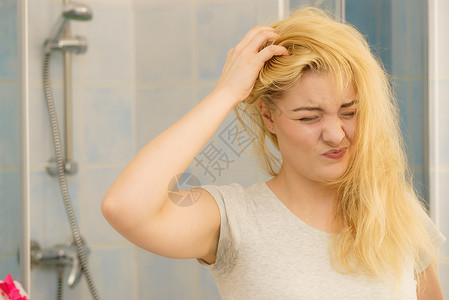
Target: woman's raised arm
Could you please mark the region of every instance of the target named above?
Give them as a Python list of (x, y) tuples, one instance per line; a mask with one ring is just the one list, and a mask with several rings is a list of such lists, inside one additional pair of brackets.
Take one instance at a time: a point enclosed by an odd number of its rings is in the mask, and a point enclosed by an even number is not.
[(213, 92), (175, 123), (147, 144), (128, 164), (107, 192), (102, 202), (102, 212), (109, 223), (123, 236), (140, 247), (163, 256), (182, 258), (205, 257), (214, 252), (218, 238), (220, 215), (214, 199), (207, 193), (203, 192), (199, 200), (191, 207), (178, 207), (169, 201), (167, 190), (170, 181), (177, 175), (183, 173), (202, 148), (212, 136), (226, 116), (236, 104), (245, 99), (251, 91), (263, 63), (274, 55), (289, 55), (284, 47), (272, 45), (259, 51), (264, 44), (277, 38), (271, 27), (254, 27), (237, 46), (229, 51), (222, 74)]

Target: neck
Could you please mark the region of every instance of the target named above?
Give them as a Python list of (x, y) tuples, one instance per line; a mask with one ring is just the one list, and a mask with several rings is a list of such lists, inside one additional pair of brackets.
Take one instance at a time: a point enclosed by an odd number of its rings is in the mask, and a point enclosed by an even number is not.
[(301, 219), (319, 220), (318, 222), (331, 224), (337, 202), (336, 196), (336, 189), (325, 184), (302, 177), (292, 170), (291, 172), (283, 166), (277, 176), (267, 182), (268, 185), (276, 195), (288, 208), (301, 217)]
[(320, 206), (323, 204), (327, 204), (334, 203), (336, 200), (335, 196), (336, 192), (336, 188), (323, 183), (311, 180), (300, 175), (288, 169), (283, 166), (278, 175), (271, 180), (272, 184), (282, 189), (291, 201), (304, 204), (311, 207), (316, 206)]

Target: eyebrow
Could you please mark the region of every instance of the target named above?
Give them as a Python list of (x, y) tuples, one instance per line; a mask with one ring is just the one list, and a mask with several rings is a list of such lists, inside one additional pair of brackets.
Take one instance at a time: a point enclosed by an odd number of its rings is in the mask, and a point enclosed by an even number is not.
[[(322, 111), (324, 110), (320, 107), (301, 107), (297, 108), (290, 110), (294, 112), (299, 111)], [(345, 103), (341, 105), (341, 108), (345, 108), (350, 107), (358, 102), (358, 100), (354, 100), (348, 103)]]

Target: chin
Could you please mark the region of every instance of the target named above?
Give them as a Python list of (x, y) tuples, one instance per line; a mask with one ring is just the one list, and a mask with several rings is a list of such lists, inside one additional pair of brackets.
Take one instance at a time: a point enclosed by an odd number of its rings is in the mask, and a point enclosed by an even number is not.
[(323, 181), (333, 181), (339, 179), (345, 172), (347, 168), (346, 167), (344, 168), (340, 168), (338, 169), (336, 168), (332, 170), (326, 170), (319, 176), (322, 182)]

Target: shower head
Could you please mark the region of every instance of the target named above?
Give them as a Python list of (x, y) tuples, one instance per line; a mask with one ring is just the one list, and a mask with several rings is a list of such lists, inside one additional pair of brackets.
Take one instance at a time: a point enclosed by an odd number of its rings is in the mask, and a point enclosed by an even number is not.
[(64, 6), (62, 15), (59, 19), (55, 27), (49, 40), (55, 41), (59, 40), (64, 33), (67, 26), (70, 20), (87, 21), (92, 19), (92, 10), (86, 5), (79, 3), (69, 3)]
[(62, 14), (65, 19), (72, 20), (87, 21), (92, 19), (92, 10), (87, 6), (83, 4), (79, 3), (70, 3), (66, 5), (65, 6), (63, 10), (63, 14)]

